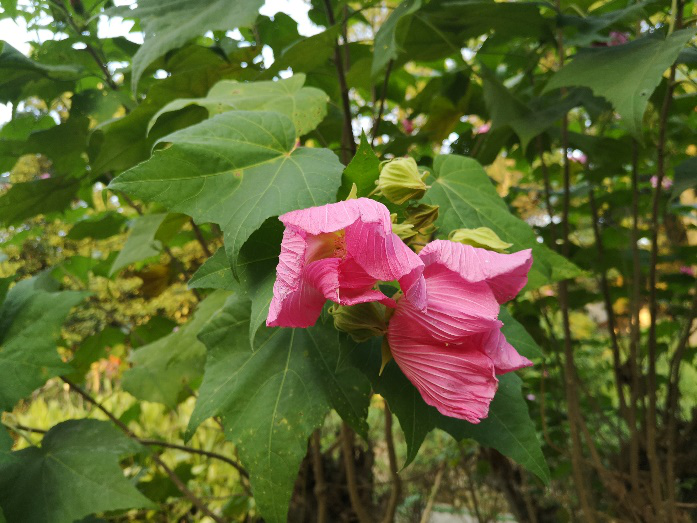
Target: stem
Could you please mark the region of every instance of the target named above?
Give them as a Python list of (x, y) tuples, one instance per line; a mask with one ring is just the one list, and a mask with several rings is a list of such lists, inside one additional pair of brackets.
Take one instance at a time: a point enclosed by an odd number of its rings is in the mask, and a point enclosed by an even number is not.
[(627, 406), (621, 380), (621, 360), (620, 349), (616, 332), (616, 323), (605, 266), (605, 253), (599, 227), (599, 215), (592, 186), (589, 193), (589, 200), (592, 216), (592, 221), (597, 253), (597, 260), (601, 270), (600, 276), (601, 280), (601, 287), (608, 320), (607, 324), (612, 346), (613, 358), (613, 365), (616, 385), (620, 406), (620, 411), (625, 418), (627, 417)]
[[(353, 136), (352, 121), (348, 87), (345, 74), (345, 66), (338, 40), (335, 45), (334, 54), (334, 61), (337, 73), (340, 88), (344, 118), (343, 122), (342, 143), (342, 159), (344, 164), (348, 164), (349, 160), (356, 154), (356, 144)], [(327, 17), (330, 26), (334, 26), (336, 22), (331, 4), (331, 0), (324, 0)]]
[(324, 478), (323, 461), (321, 450), (320, 429), (318, 429), (313, 432), (311, 439), (311, 448), (315, 486), (314, 491), (317, 502), (317, 523), (327, 523), (327, 499), (326, 495), (327, 489), (326, 483)]
[(437, 472), (434, 483), (432, 488), (428, 499), (427, 504), (421, 516), (420, 523), (427, 523), (429, 522), (435, 500), (441, 484), (443, 475), (446, 467), (446, 463), (447, 462), (443, 461), (440, 466)]
[(636, 495), (639, 491), (639, 431), (637, 427), (637, 411), (639, 395), (639, 349), (641, 341), (639, 318), (639, 313), (641, 306), (641, 277), (640, 256), (638, 244), (639, 236), (639, 209), (638, 168), (638, 143), (634, 139), (632, 155), (632, 225), (631, 242), (632, 246), (633, 280), (632, 294), (631, 298), (630, 347), (631, 394), (628, 420), (631, 433), (629, 464), (632, 490)]
[(383, 519), (383, 523), (393, 523), (397, 507), (401, 496), (402, 486), (401, 478), (399, 476), (393, 436), (392, 423), (392, 414), (386, 401), (384, 403), (385, 429), (385, 437), (387, 448), (392, 486), (387, 508), (386, 512)]
[[(663, 180), (665, 176), (665, 156), (667, 120), (675, 86), (676, 65), (672, 64), (668, 83), (659, 118), (659, 132), (657, 146), (657, 180), (652, 203), (651, 226), (651, 248), (649, 270), (649, 303), (650, 321), (648, 345), (648, 407), (646, 428), (647, 454), (651, 476), (651, 487), (655, 509), (659, 511), (662, 503), (661, 482), (661, 469), (658, 457), (657, 446), (657, 395), (656, 386), (657, 336), (656, 330), (658, 310), (657, 297), (657, 278), (659, 219)], [(675, 13), (675, 24), (680, 27), (682, 8), (680, 1)], [(660, 517), (660, 512), (656, 512), (656, 516)]]
[(194, 233), (204, 253), (207, 257), (211, 257), (212, 253), (209, 248), (198, 225), (194, 222), (193, 218), (190, 218), (190, 222)]
[(246, 478), (249, 478), (249, 473), (237, 462), (223, 455), (213, 452), (173, 443), (171, 443), (159, 440), (138, 438), (138, 441), (142, 444), (148, 446), (157, 446), (180, 450), (192, 454), (201, 455), (222, 461), (232, 466), (238, 471), (240, 475)]
[(371, 132), (371, 145), (372, 147), (378, 134), (379, 128), (384, 110), (387, 87), (394, 61), (391, 59), (388, 63), (382, 87), (378, 112), (373, 121)]
[[(217, 523), (225, 523), (225, 520), (211, 511), (200, 498), (199, 498), (190, 490), (186, 486), (182, 481), (155, 453), (151, 455), (154, 462), (161, 468), (180, 491), (186, 497), (204, 514), (211, 518)], [(131, 439), (138, 441), (139, 439), (122, 421), (117, 418), (107, 409), (93, 397), (66, 377), (60, 377), (71, 389), (89, 403), (93, 405), (104, 414)]]
[(346, 475), (347, 484), (351, 505), (360, 523), (371, 523), (372, 519), (363, 504), (358, 489), (355, 467), (354, 446), (354, 434), (352, 429), (344, 422), (341, 426), (341, 442), (343, 458)]

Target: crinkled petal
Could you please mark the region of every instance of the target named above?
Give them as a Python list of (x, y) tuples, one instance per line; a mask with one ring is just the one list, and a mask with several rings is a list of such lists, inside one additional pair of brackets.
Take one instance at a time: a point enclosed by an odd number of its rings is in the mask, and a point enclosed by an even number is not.
[(388, 332), (388, 340), (393, 358), (407, 377), (420, 392), (425, 402), (437, 408), (443, 415), (466, 420), (472, 423), (477, 423), (488, 415), (489, 407), (497, 389), (498, 381), (495, 376), (493, 363), (489, 357), (482, 352), (455, 345), (446, 346), (435, 342), (427, 343), (416, 340), (400, 331), (391, 321)]
[(513, 299), (527, 283), (527, 275), (532, 264), (532, 255), (530, 249), (511, 254), (502, 254), (454, 242), (443, 240), (435, 240), (427, 245), (419, 254), (425, 265), (440, 264), (459, 274), (462, 278), (469, 282), (476, 282), (485, 281), (491, 288), (499, 304)]
[(471, 283), (464, 281), (459, 275), (444, 267), (436, 265), (432, 265), (426, 268), (425, 276), (427, 295), (427, 309), (425, 313), (416, 309), (409, 299), (400, 299), (391, 322), (405, 330), (415, 339), (426, 341), (432, 340), (440, 342), (456, 343), (475, 334), (484, 333), (501, 326), (501, 322), (497, 318), (499, 311), (499, 305), (492, 291), (485, 282)]
[(355, 261), (362, 267), (365, 272), (376, 280), (387, 281), (398, 280), (403, 291), (417, 308), (424, 310), (426, 303), (425, 286), (422, 275), (424, 265), (420, 258), (395, 234), (390, 231), (386, 233), (381, 224), (362, 221), (357, 221), (346, 229), (346, 250)]
[(324, 233), (339, 231), (358, 221), (376, 224), (384, 234), (391, 233), (391, 225), (389, 212), (385, 206), (374, 200), (366, 198), (359, 198), (321, 206), (292, 211), (278, 217), (287, 227), (293, 227), (309, 235), (316, 235)]
[(518, 370), (533, 365), (531, 361), (519, 354), (516, 350), (506, 339), (500, 329), (494, 329), (485, 333), (475, 335), (463, 341), (462, 344), (467, 346), (473, 350), (478, 350), (484, 353), (491, 358), (495, 368), (495, 373), (499, 375)]
[(305, 283), (317, 289), (326, 299), (339, 302), (339, 267), (342, 261), (337, 258), (327, 258), (310, 263), (305, 267), (304, 278)]

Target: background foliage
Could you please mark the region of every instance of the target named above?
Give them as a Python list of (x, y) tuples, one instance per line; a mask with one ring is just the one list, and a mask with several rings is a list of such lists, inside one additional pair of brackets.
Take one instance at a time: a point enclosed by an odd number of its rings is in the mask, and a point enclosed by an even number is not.
[[(137, 5), (101, 0), (1, 0), (0, 17), (21, 20), (32, 30), (49, 30), (54, 37), (33, 42), (28, 56), (0, 41), (0, 101), (12, 109), (0, 135), (0, 522), (145, 521), (427, 521), (435, 507), (466, 508), (480, 523), (508, 513), (520, 521), (686, 521), (697, 509), (695, 310), (697, 148), (695, 4), (684, 0), (558, 0), (554, 3), (481, 0), (406, 0), (401, 3), (312, 0), (307, 7), (316, 35), (300, 34), (296, 20), (285, 14), (259, 15), (259, 0), (141, 0)], [(269, 329), (264, 326), (282, 234), (279, 213), (345, 199), (354, 183), (361, 197), (373, 193), (380, 160), (409, 154), (430, 173), (424, 203), (440, 206), (435, 230), (421, 230), (410, 242), (415, 247), (460, 228), (489, 227), (514, 251), (532, 247), (535, 260), (525, 292), (503, 314), (506, 338), (536, 366), (502, 378), (489, 418), (477, 425), (444, 417), (427, 405), (393, 362), (380, 376), (380, 340), (358, 344), (336, 330), (327, 314), (311, 329)], [(130, 19), (134, 38), (100, 36), (100, 22)], [(387, 203), (399, 222), (407, 219), (407, 207)]]

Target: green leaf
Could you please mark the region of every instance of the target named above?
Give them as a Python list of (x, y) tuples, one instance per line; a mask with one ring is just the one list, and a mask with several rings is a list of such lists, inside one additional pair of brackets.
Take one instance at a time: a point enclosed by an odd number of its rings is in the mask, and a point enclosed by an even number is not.
[(52, 85), (48, 90), (51, 94), (45, 97), (50, 99), (64, 91), (70, 91), (80, 72), (80, 68), (72, 65), (63, 65), (53, 66), (41, 64), (30, 59), (5, 42), (0, 41), (0, 103), (14, 102), (32, 94), (45, 94), (46, 88), (39, 85), (42, 80), (50, 80)]
[(355, 155), (350, 162), (344, 171), (342, 178), (342, 184), (339, 190), (337, 200), (345, 200), (349, 194), (353, 184), (356, 184), (358, 197), (367, 197), (375, 188), (375, 183), (379, 175), (379, 166), (380, 162), (378, 158), (370, 145), (365, 133), (362, 133), (359, 145)]
[(258, 111), (273, 111), (281, 113), (291, 118), (299, 136), (305, 135), (316, 128), (326, 115), (328, 96), (320, 90), (312, 87), (303, 87), (305, 80), (305, 74), (297, 74), (289, 78), (273, 81), (248, 82), (243, 83), (232, 80), (223, 80), (212, 87), (206, 97), (174, 100), (157, 112), (150, 122), (148, 129), (152, 127), (160, 116), (165, 113), (179, 110), (191, 105), (198, 105), (205, 108), (211, 116), (233, 110)]
[(161, 403), (170, 408), (175, 408), (189, 384), (202, 375), (206, 353), (204, 345), (197, 339), (198, 333), (211, 316), (222, 307), (229, 293), (222, 291), (216, 291), (199, 304), (192, 319), (170, 334), (131, 353), (129, 360), (133, 366), (123, 374), (123, 389), (139, 399)]
[(501, 199), (483, 168), (475, 160), (455, 155), (443, 155), (435, 157), (434, 166), (434, 174), (436, 178), (425, 196), (429, 203), (440, 205), (439, 217), (436, 223), (439, 236), (446, 237), (453, 229), (464, 228), (489, 227), (504, 241), (513, 244), (512, 252), (532, 247), (534, 261), (529, 276), (528, 289), (534, 289), (548, 283), (578, 276), (582, 272), (574, 264), (537, 242), (536, 235), (529, 225), (511, 214), (505, 202)]
[(164, 244), (174, 236), (186, 221), (186, 217), (180, 214), (157, 213), (140, 216), (134, 220), (128, 239), (111, 267), (110, 274), (112, 275), (124, 267), (157, 255), (162, 251)]
[(108, 211), (99, 215), (84, 219), (75, 223), (69, 232), (66, 237), (73, 240), (80, 240), (88, 238), (99, 239), (104, 239), (117, 234), (122, 230), (124, 223), (128, 220), (125, 216), (119, 213), (111, 211)]
[(320, 322), (310, 329), (263, 329), (260, 335), (263, 339), (255, 350), (251, 349), (248, 336), (251, 305), (248, 300), (232, 295), (221, 312), (210, 320), (199, 336), (208, 349), (204, 379), (188, 430), (189, 437), (198, 425), (208, 417), (220, 415), (228, 438), (236, 445), (242, 462), (249, 472), (255, 499), (265, 520), (271, 523), (286, 522), (288, 506), (299, 467), (307, 451), (307, 438), (320, 425), (331, 406), (345, 419), (364, 427), (369, 398), (369, 385), (355, 369), (339, 367), (339, 337), (332, 325)]
[(672, 198), (678, 198), (686, 190), (697, 187), (697, 157), (692, 157), (687, 159), (675, 167), (674, 183), (673, 185)]
[(659, 84), (664, 73), (676, 60), (680, 51), (697, 32), (697, 28), (678, 30), (666, 38), (656, 32), (622, 45), (585, 50), (577, 55), (573, 60), (554, 75), (545, 87), (545, 91), (567, 86), (588, 86), (595, 94), (609, 101), (622, 118), (629, 129), (636, 136), (640, 135), (643, 118), (650, 96)]
[(231, 290), (236, 290), (239, 286), (237, 282), (234, 278), (230, 264), (225, 252), (224, 248), (220, 248), (210, 257), (204, 263), (194, 274), (188, 283), (189, 288), (195, 288)]
[(506, 307), (501, 307), (498, 317), (503, 323), (502, 331), (507, 340), (520, 354), (529, 359), (541, 358), (543, 354), (542, 350), (525, 328), (512, 316)]
[(291, 68), (295, 74), (302, 72), (309, 72), (319, 68), (327, 63), (328, 59), (333, 56), (336, 40), (340, 31), (340, 26), (336, 25), (322, 32), (296, 42), (283, 51), (281, 55), (275, 59), (271, 67), (262, 73), (261, 77), (265, 79), (270, 79), (277, 75), (280, 71)]
[(64, 211), (70, 204), (74, 198), (80, 186), (80, 179), (62, 177), (58, 177), (13, 184), (0, 198), (0, 223), (4, 225), (13, 225), (40, 214), (46, 215), (51, 213)]
[(71, 308), (78, 304), (85, 297), (86, 293), (69, 291), (63, 292), (48, 292), (42, 288), (41, 278), (32, 278), (15, 285), (8, 293), (5, 301), (0, 308), (0, 411), (11, 409), (17, 401), (23, 398), (42, 385), (50, 378), (71, 370), (69, 366), (62, 361), (56, 350), (56, 343), (59, 338), (62, 325)]
[(163, 140), (172, 143), (167, 149), (156, 151), (152, 158), (117, 177), (109, 186), (113, 189), (122, 190), (142, 200), (159, 202), (171, 211), (186, 213), (197, 222), (212, 222), (220, 224), (225, 234), (226, 251), (230, 257), (233, 273), (237, 271), (237, 257), (243, 244), (266, 219), (292, 210), (325, 204), (334, 201), (343, 168), (334, 153), (325, 149), (295, 147), (296, 131), (290, 119), (280, 113), (230, 111), (168, 136)]
[(401, 47), (397, 37), (397, 28), (399, 21), (418, 10), (421, 6), (421, 0), (403, 0), (380, 27), (375, 37), (373, 60), (371, 68), (371, 72), (372, 76), (377, 76), (386, 66), (390, 60), (394, 60), (400, 55)]
[(228, 0), (185, 0), (174, 3), (168, 0), (140, 0), (136, 9), (124, 16), (128, 18), (139, 18), (145, 41), (133, 58), (132, 90), (136, 91), (139, 80), (146, 68), (156, 59), (166, 54), (167, 52), (182, 46), (190, 40), (207, 32), (219, 30), (226, 31), (251, 26), (257, 18), (259, 9), (263, 5), (263, 0), (239, 0), (233, 7)]
[(550, 472), (542, 452), (535, 425), (530, 418), (527, 405), (521, 393), (521, 379), (513, 372), (499, 377), (499, 387), (490, 407), (489, 416), (477, 425), (439, 415), (436, 425), (450, 434), (458, 441), (467, 438), (475, 440), (484, 446), (493, 448), (514, 460), (536, 475), (548, 485), (550, 478)]
[(134, 508), (156, 508), (123, 475), (118, 463), (119, 459), (137, 453), (142, 447), (106, 422), (88, 419), (66, 421), (55, 426), (44, 435), (41, 447), (30, 447), (10, 454), (10, 459), (6, 462), (0, 461), (0, 505), (9, 520), (30, 523), (71, 523), (95, 512), (112, 511)]

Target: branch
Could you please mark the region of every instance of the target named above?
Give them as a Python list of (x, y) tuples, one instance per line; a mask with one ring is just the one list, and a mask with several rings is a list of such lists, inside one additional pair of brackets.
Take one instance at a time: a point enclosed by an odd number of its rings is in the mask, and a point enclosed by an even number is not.
[(194, 222), (193, 218), (190, 218), (190, 223), (192, 227), (194, 233), (204, 253), (207, 257), (211, 257), (212, 253), (209, 248), (198, 225)]
[[(151, 454), (153, 460), (167, 475), (184, 496), (188, 498), (201, 512), (212, 519), (217, 523), (225, 523), (225, 520), (211, 511), (202, 500), (198, 498), (166, 464), (162, 460), (157, 454)], [(122, 421), (117, 418), (107, 409), (93, 397), (66, 377), (60, 378), (76, 393), (99, 410), (131, 439), (139, 442), (139, 438)]]
[(348, 490), (352, 508), (356, 515), (360, 523), (371, 523), (372, 519), (362, 503), (358, 489), (355, 467), (354, 446), (354, 434), (352, 429), (344, 422), (341, 426), (341, 443)]
[(430, 493), (426, 506), (421, 516), (420, 523), (427, 523), (429, 522), (435, 500), (441, 484), (443, 475), (446, 467), (446, 463), (447, 462), (443, 461), (438, 469), (433, 486)]
[(311, 450), (315, 483), (314, 491), (317, 502), (318, 511), (317, 516), (317, 523), (327, 523), (327, 498), (326, 496), (327, 488), (324, 476), (323, 461), (323, 457), (321, 452), (320, 429), (316, 429), (311, 436)]
[(388, 63), (384, 79), (380, 97), (379, 110), (372, 123), (371, 136), (371, 145), (372, 147), (378, 134), (379, 128), (384, 110), (386, 94), (389, 79), (394, 62), (392, 58)]
[[(344, 60), (342, 58), (341, 48), (337, 40), (335, 45), (334, 54), (334, 61), (337, 73), (341, 94), (342, 104), (344, 117), (343, 121), (342, 144), (342, 161), (347, 165), (350, 160), (356, 153), (356, 145), (353, 135), (352, 120), (348, 86), (346, 81)], [(331, 4), (331, 0), (324, 0), (327, 17), (330, 26), (334, 26), (336, 22)], [(344, 46), (348, 43), (344, 41)]]
[(383, 519), (383, 523), (393, 523), (397, 507), (401, 496), (402, 484), (398, 471), (393, 435), (392, 425), (393, 423), (392, 414), (386, 401), (384, 403), (385, 429), (385, 437), (388, 454), (389, 464), (391, 479), (391, 491), (386, 512)]

